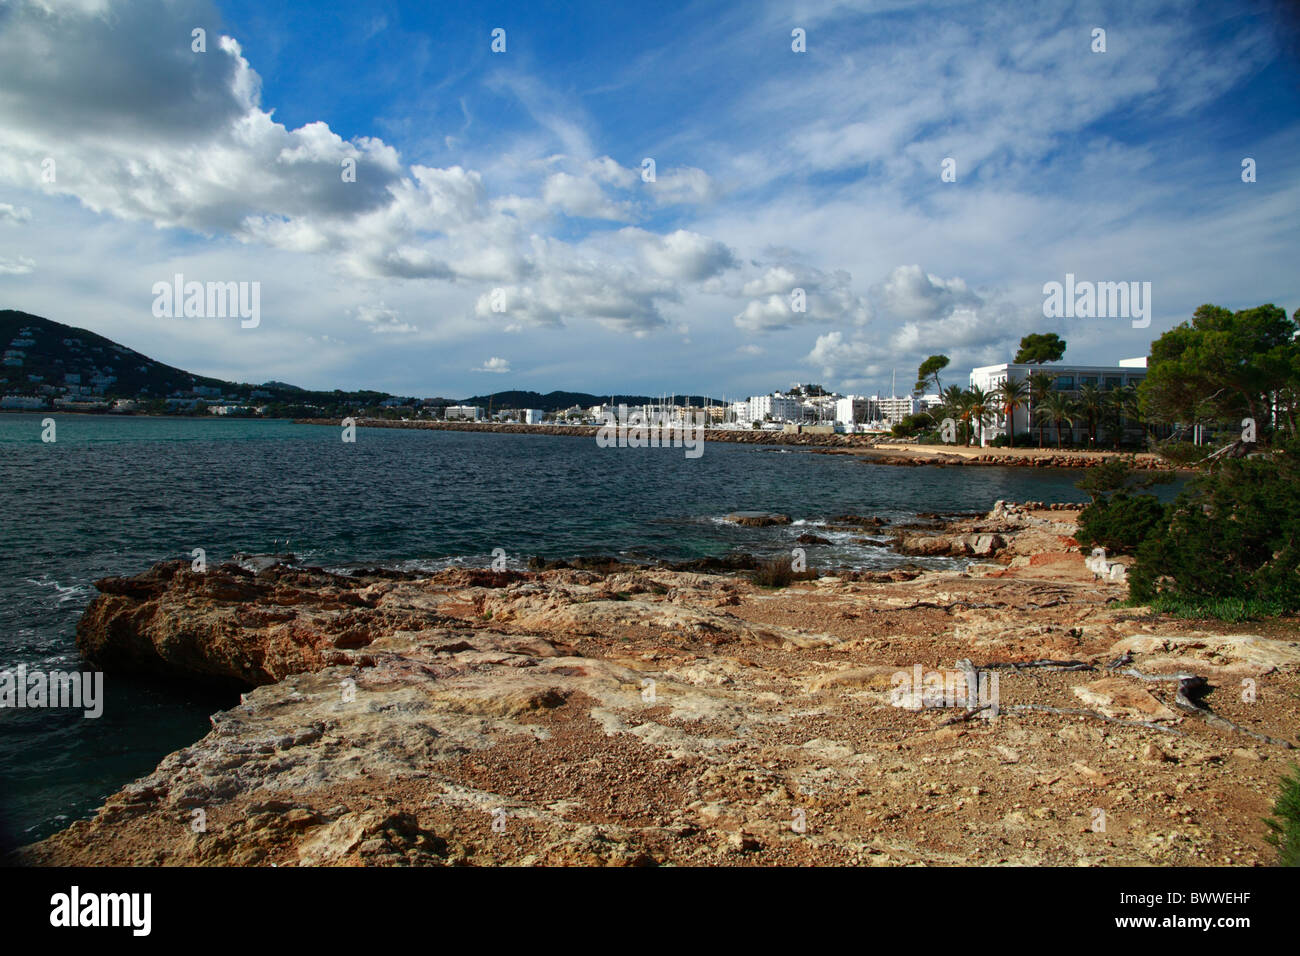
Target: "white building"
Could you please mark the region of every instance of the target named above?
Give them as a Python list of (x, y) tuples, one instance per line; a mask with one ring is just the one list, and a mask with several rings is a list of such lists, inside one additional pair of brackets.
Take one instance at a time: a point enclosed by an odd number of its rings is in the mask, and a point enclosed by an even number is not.
[(544, 415), (543, 411), (538, 409), (523, 409), (521, 412), (521, 419), (523, 423), (531, 425), (539, 424), (542, 422)]
[(751, 421), (763, 421), (769, 419), (773, 421), (799, 421), (801, 414), (799, 400), (779, 393), (769, 395), (756, 396), (749, 398), (749, 417)]
[[(1006, 380), (1023, 381), (1032, 373), (1043, 373), (1053, 378), (1055, 391), (1077, 394), (1084, 385), (1092, 385), (1104, 391), (1138, 385), (1146, 376), (1146, 357), (1122, 359), (1115, 366), (1091, 366), (1057, 363), (1039, 365), (1007, 363), (973, 369), (970, 375), (969, 386), (977, 386), (986, 392), (993, 392)], [(1007, 432), (1006, 414), (1000, 409), (990, 409), (990, 423), (984, 430), (984, 443)], [(1017, 434), (1031, 430), (1030, 404), (1027, 399), (1025, 404), (1014, 410), (1014, 429)], [(1054, 435), (1049, 424), (1047, 434)]]
[(482, 419), (484, 414), (484, 409), (480, 406), (447, 406), (445, 413), (445, 421), (459, 420), (478, 421)]
[(805, 421), (822, 422), (830, 422), (835, 420), (838, 408), (838, 403), (841, 398), (838, 394), (827, 394), (805, 398), (800, 404), (801, 419)]
[(728, 417), (730, 421), (743, 426), (749, 426), (752, 421), (750, 414), (750, 403), (746, 400), (742, 400), (731, 403), (728, 408)]
[(920, 401), (912, 395), (887, 397), (877, 396), (871, 399), (876, 405), (880, 419), (892, 425), (897, 424), (907, 417), (918, 413), (922, 410)]
[(838, 399), (835, 408), (835, 423), (850, 426), (864, 423), (870, 420), (871, 400), (862, 396), (851, 395)]

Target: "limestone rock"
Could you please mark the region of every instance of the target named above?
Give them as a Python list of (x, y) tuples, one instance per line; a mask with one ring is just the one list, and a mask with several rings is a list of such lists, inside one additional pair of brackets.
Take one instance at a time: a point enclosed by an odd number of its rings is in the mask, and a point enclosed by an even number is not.
[(731, 513), (724, 517), (726, 521), (743, 526), (758, 527), (764, 527), (772, 525), (784, 525), (789, 524), (791, 520), (789, 516), (784, 514), (756, 511), (741, 511)]
[(1162, 703), (1144, 688), (1131, 679), (1120, 677), (1109, 677), (1083, 685), (1075, 686), (1072, 690), (1077, 697), (1092, 708), (1110, 717), (1141, 720), (1172, 720), (1177, 718), (1177, 713)]
[[(1287, 702), (1300, 692), (1300, 648), (1287, 640), (1183, 631), (1112, 603), (1121, 586), (1094, 580), (1067, 535), (1038, 525), (1043, 509), (1003, 506), (1001, 525), (977, 514), (933, 520), (933, 535), (902, 529), (960, 558), (985, 550), (1019, 558), (977, 576), (954, 570), (843, 571), (774, 591), (757, 587), (722, 562), (675, 570), (600, 562), (544, 562), (538, 571), (451, 570), (427, 575), (372, 569), (345, 576), (275, 563), (255, 572), (227, 564), (196, 575), (186, 562), (168, 562), (135, 577), (105, 579), (78, 629), (84, 652), (112, 673), (153, 669), (172, 678), (222, 680), (244, 693), (212, 718), (211, 730), (108, 798), (97, 814), (19, 852), (17, 862), (51, 865), (947, 865), (989, 863), (1035, 866), (1096, 862), (1099, 840), (1079, 823), (1103, 786), (1134, 824), (1110, 828), (1105, 862), (1130, 865), (1269, 864), (1260, 822), (1286, 760), (1271, 759), (1271, 746), (1233, 739), (1207, 721), (1181, 719), (1175, 745), (1162, 732), (1069, 713), (1081, 708), (1146, 722), (1180, 718), (1150, 693), (1172, 689), (1116, 674), (1001, 667), (998, 716), (964, 721), (953, 704), (916, 710), (892, 706), (899, 684), (962, 671), (955, 662), (1111, 661), (1126, 650), (1143, 673), (1168, 666), (1220, 677), (1239, 667), (1270, 674), (1253, 707), (1222, 697), (1224, 716), (1274, 738), (1295, 734)], [(1202, 831), (1195, 841), (1147, 840), (1175, 794)], [(196, 810), (207, 814), (204, 832), (189, 827)]]

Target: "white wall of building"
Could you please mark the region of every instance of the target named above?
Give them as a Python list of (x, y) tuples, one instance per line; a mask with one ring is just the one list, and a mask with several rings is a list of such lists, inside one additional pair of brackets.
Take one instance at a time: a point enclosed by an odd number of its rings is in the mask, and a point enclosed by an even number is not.
[(870, 402), (866, 397), (852, 395), (837, 399), (835, 411), (835, 420), (837, 424), (850, 425), (862, 423), (869, 420)]
[(881, 419), (892, 425), (900, 422), (908, 416), (918, 413), (921, 409), (920, 401), (913, 396), (909, 396), (874, 397), (873, 401), (876, 405)]
[[(1083, 384), (1092, 384), (1105, 391), (1136, 384), (1142, 381), (1146, 374), (1146, 358), (1126, 359), (1114, 366), (1089, 366), (1059, 363), (1036, 365), (1005, 363), (972, 369), (969, 384), (980, 388), (986, 392), (993, 392), (1005, 380), (1023, 381), (1033, 372), (1042, 372), (1053, 377), (1058, 391), (1075, 394)], [(984, 430), (986, 443), (995, 437), (1006, 433), (1006, 417), (1000, 409), (990, 413), (990, 423)], [(1014, 411), (1014, 426), (1016, 434), (1031, 430), (1030, 404), (1027, 399), (1025, 404)]]
[(749, 399), (749, 414), (751, 420), (763, 421), (769, 417), (774, 421), (799, 421), (801, 414), (798, 400), (781, 394), (771, 395), (754, 396)]

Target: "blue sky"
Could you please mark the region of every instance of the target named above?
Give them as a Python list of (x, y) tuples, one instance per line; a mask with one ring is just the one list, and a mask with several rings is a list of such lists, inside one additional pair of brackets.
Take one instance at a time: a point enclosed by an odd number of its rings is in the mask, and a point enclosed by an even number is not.
[[(0, 10), (0, 302), (93, 330), (173, 364), (218, 377), (454, 397), (508, 388), (747, 395), (807, 380), (858, 393), (887, 390), (893, 369), (906, 385), (926, 354), (949, 353), (954, 381), (972, 366), (1007, 360), (1024, 333), (1055, 330), (1070, 342), (1067, 359), (1101, 364), (1137, 354), (1202, 303), (1299, 307), (1300, 46), (1295, 19), (1277, 3), (915, 3), (565, 4), (219, 3), (198, 0), (16, 0)], [(1154, 318), (1148, 330), (1121, 319), (1044, 319), (1042, 286), (1069, 273), (1093, 281), (1151, 281)], [(179, 272), (196, 281), (259, 281), (263, 318), (256, 329), (225, 319), (156, 319), (151, 287)], [(340, 161), (356, 160), (357, 182), (341, 182)], [(1257, 162), (1257, 182), (1241, 182), (1243, 157)], [(807, 53), (791, 51), (792, 29), (806, 30)], [(207, 52), (190, 49), (194, 27), (207, 30)], [(956, 160), (957, 182), (940, 180), (943, 159)], [(490, 50), (495, 27), (506, 30), (506, 52)], [(790, 309), (794, 288), (806, 290), (807, 311)], [(643, 158), (655, 159), (656, 182), (641, 180)], [(55, 159), (56, 182), (42, 182), (42, 162)], [(1092, 50), (1095, 28), (1105, 29), (1106, 52)]]

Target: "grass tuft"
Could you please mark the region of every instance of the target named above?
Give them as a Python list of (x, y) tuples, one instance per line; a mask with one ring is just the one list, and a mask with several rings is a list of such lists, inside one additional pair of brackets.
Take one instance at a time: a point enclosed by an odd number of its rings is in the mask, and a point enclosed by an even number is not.
[(1300, 866), (1300, 766), (1292, 765), (1291, 774), (1280, 781), (1280, 791), (1272, 811), (1272, 815), (1264, 821), (1270, 832), (1264, 838), (1279, 850), (1278, 864), (1282, 866)]
[(1208, 598), (1196, 600), (1159, 595), (1147, 602), (1133, 600), (1131, 604), (1148, 606), (1155, 612), (1167, 614), (1182, 619), (1212, 619), (1233, 623), (1283, 615), (1288, 611), (1280, 602), (1250, 598)]

